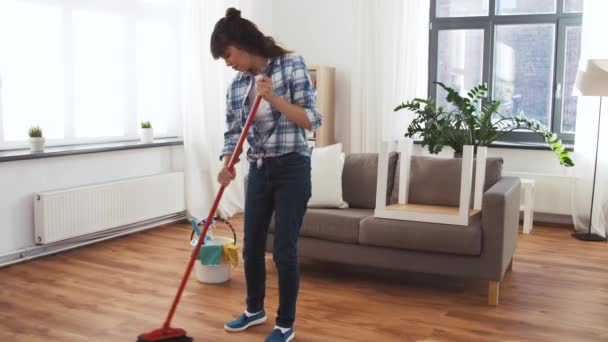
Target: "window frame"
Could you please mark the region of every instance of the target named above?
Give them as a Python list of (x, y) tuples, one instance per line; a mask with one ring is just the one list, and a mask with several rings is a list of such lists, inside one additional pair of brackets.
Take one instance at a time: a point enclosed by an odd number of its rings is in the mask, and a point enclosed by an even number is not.
[[(428, 93), (430, 97), (436, 98), (437, 92), (437, 87), (433, 82), (437, 79), (438, 69), (438, 44), (439, 32), (443, 30), (466, 29), (483, 29), (484, 34), (483, 45), (483, 55), (482, 80), (489, 85), (488, 97), (482, 100), (482, 105), (493, 98), (495, 31), (496, 25), (542, 24), (550, 23), (555, 25), (555, 39), (553, 55), (553, 67), (551, 101), (549, 127), (564, 143), (569, 144), (574, 142), (574, 133), (561, 133), (561, 123), (563, 112), (563, 105), (566, 37), (566, 28), (570, 26), (582, 26), (582, 12), (564, 12), (564, 6), (565, 0), (556, 0), (556, 13), (539, 14), (496, 15), (496, 7), (498, 0), (488, 0), (488, 16), (452, 17), (436, 17), (437, 0), (431, 0), (429, 31), (429, 72)], [(500, 140), (510, 142), (543, 142), (542, 137), (535, 133), (524, 131), (508, 133)]]
[[(147, 19), (153, 19), (159, 22), (164, 22), (175, 28), (178, 36), (176, 49), (178, 53), (177, 60), (181, 60), (182, 41), (179, 35), (182, 29), (178, 5), (154, 4), (146, 4), (146, 0), (107, 0), (91, 2), (84, 2), (65, 0), (25, 0), (31, 3), (57, 6), (63, 11), (64, 61), (64, 102), (65, 106), (64, 117), (64, 137), (60, 139), (52, 139), (46, 138), (46, 146), (76, 146), (92, 144), (132, 141), (138, 139), (138, 116), (135, 96), (137, 91), (135, 74), (136, 38), (136, 24), (138, 20)], [(74, 122), (75, 117), (73, 96), (74, 92), (73, 78), (74, 66), (72, 62), (74, 47), (72, 39), (73, 26), (72, 13), (76, 10), (93, 10), (110, 13), (127, 14), (127, 38), (128, 45), (126, 61), (128, 68), (127, 87), (128, 91), (127, 106), (129, 115), (123, 117), (125, 132), (120, 136), (108, 136), (84, 138), (76, 138)], [(0, 151), (7, 151), (26, 148), (29, 144), (24, 131), (24, 140), (14, 141), (6, 141), (4, 133), (4, 116), (2, 104), (2, 76), (0, 73)], [(165, 134), (154, 136), (158, 139), (169, 138), (181, 135), (182, 113), (184, 108), (178, 100), (175, 120), (170, 120)], [(181, 72), (177, 76), (177, 99), (183, 95)]]

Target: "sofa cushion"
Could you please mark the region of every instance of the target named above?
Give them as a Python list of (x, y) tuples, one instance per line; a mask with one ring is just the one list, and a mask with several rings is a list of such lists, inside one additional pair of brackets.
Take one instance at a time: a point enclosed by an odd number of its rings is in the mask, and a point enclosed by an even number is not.
[(359, 244), (402, 249), (415, 251), (477, 256), (481, 254), (482, 237), (481, 220), (481, 215), (477, 214), (471, 218), (469, 226), (462, 226), (420, 222), (385, 219), (372, 217), (362, 220), (359, 235)]
[[(460, 158), (440, 158), (417, 156), (413, 156), (411, 160), (409, 194), (408, 203), (420, 204), (454, 206), (459, 206), (460, 198), (460, 184), (462, 163)], [(503, 159), (494, 157), (486, 159), (486, 175), (484, 187), (484, 192), (486, 191), (502, 178), (502, 173)], [(399, 165), (397, 165), (395, 173), (395, 179), (392, 194), (390, 201), (391, 204), (398, 202), (399, 179)], [(474, 185), (471, 194), (472, 199), (474, 195)], [(475, 173), (475, 161), (473, 168)]]
[(312, 194), (308, 202), (308, 208), (348, 208), (348, 203), (343, 200), (342, 181), (342, 176), (345, 159), (345, 155), (342, 151), (342, 143), (336, 144), (313, 149), (310, 159), (311, 167)]
[[(378, 157), (378, 153), (365, 153), (361, 154), (347, 154), (342, 175), (342, 183), (343, 199), (348, 203), (350, 208), (356, 208), (375, 209), (377, 179)], [(387, 177), (388, 182), (387, 187), (387, 204), (390, 199), (391, 194), (395, 177), (395, 170), (398, 158), (398, 153), (390, 153)]]
[[(373, 210), (367, 209), (355, 209), (351, 208), (345, 209), (315, 209), (309, 208), (304, 218), (300, 233), (300, 236), (304, 236), (309, 237), (345, 243), (351, 243), (355, 244), (358, 242), (359, 228), (361, 220), (365, 218), (373, 215)], [(274, 217), (269, 228), (272, 233), (275, 230)]]

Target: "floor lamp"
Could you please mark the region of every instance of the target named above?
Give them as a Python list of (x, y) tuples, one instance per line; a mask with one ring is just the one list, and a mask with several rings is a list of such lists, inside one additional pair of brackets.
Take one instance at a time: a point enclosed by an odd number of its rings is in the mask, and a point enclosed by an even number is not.
[(576, 80), (576, 87), (579, 91), (581, 96), (600, 96), (600, 101), (598, 119), (598, 123), (596, 147), (592, 194), (591, 209), (589, 219), (589, 223), (588, 232), (584, 233), (572, 233), (572, 236), (580, 240), (587, 241), (606, 241), (605, 237), (591, 232), (593, 220), (593, 214), (595, 187), (597, 172), (599, 141), (601, 125), (602, 96), (608, 95), (608, 59), (592, 59), (587, 61), (587, 67), (586, 71), (579, 71)]

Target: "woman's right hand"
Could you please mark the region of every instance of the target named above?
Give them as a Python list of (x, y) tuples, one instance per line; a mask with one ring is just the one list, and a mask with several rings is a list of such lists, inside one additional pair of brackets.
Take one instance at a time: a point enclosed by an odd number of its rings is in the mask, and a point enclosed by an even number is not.
[(231, 181), (235, 179), (236, 175), (236, 170), (234, 170), (231, 173), (227, 166), (224, 166), (220, 171), (218, 175), (218, 181), (221, 185), (225, 187), (229, 185)]

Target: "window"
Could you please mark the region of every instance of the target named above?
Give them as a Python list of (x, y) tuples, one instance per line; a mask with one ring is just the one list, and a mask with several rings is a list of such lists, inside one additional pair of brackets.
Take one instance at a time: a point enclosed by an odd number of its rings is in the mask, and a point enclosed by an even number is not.
[[(527, 116), (543, 123), (567, 142), (573, 142), (575, 129), (577, 100), (572, 94), (579, 58), (583, 0), (431, 0), (431, 23), (429, 80), (442, 82), (462, 93), (483, 82), (488, 84), (490, 97), (501, 102), (500, 113), (506, 116), (516, 115), (523, 111)], [(538, 135), (525, 131), (516, 131), (506, 136), (509, 141), (541, 141)], [(437, 99), (438, 104), (445, 104), (445, 93), (429, 81), (429, 94)]]
[(167, 0), (94, 0), (90, 1), (46, 0), (1, 0), (0, 5), (0, 149), (22, 147), (27, 141), (27, 128), (38, 124), (42, 129), (49, 145), (133, 139), (137, 138), (140, 121), (151, 120), (157, 136), (179, 136), (180, 119), (179, 88), (179, 19), (178, 2)]

